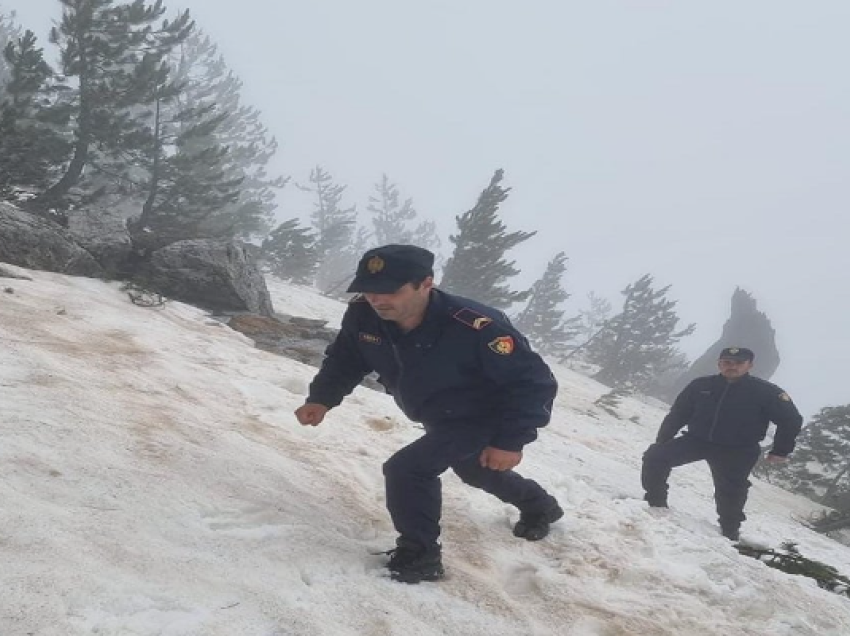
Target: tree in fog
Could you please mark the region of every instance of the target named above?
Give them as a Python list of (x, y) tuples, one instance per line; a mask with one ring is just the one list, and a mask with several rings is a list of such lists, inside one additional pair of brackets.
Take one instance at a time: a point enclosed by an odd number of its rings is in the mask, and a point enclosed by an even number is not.
[(238, 183), (238, 194), (234, 200), (213, 208), (200, 224), (199, 234), (249, 237), (266, 234), (270, 228), (276, 203), (276, 193), (288, 182), (285, 178), (267, 174), (268, 164), (277, 151), (277, 143), (263, 123), (261, 111), (242, 102), (243, 83), (227, 65), (217, 46), (201, 30), (193, 29), (186, 39), (173, 49), (168, 59), (170, 81), (179, 86), (179, 90), (168, 106), (172, 119), (181, 120), (181, 113), (193, 113), (189, 124), (181, 123), (181, 132), (191, 125), (216, 120), (204, 137), (196, 137), (181, 150), (190, 154), (203, 152), (207, 148), (225, 149), (217, 163), (222, 173), (221, 180), (228, 183)]
[(567, 258), (564, 252), (559, 252), (548, 264), (542, 277), (532, 285), (527, 305), (517, 316), (515, 322), (518, 329), (523, 332), (537, 351), (550, 355), (563, 355), (567, 350), (570, 342), (577, 334), (576, 319), (567, 319), (562, 305), (571, 295), (564, 289), (563, 280), (567, 267)]
[(59, 47), (63, 76), (76, 79), (73, 119), (73, 154), (62, 176), (35, 201), (42, 206), (63, 206), (74, 187), (83, 186), (89, 195), (109, 189), (120, 192), (133, 191), (137, 186), (132, 164), (135, 150), (150, 143), (150, 114), (162, 82), (163, 60), (193, 25), (185, 11), (172, 21), (164, 20), (156, 25), (166, 11), (160, 0), (149, 6), (140, 0), (127, 4), (116, 4), (111, 0), (60, 0), (64, 10), (61, 21), (51, 32), (51, 41)]
[(657, 290), (653, 288), (653, 279), (648, 273), (622, 291), (625, 298), (622, 311), (607, 322), (602, 332), (587, 346), (587, 360), (600, 367), (594, 378), (604, 384), (614, 387), (626, 387), (644, 391), (651, 385), (654, 377), (667, 372), (670, 364), (675, 362), (679, 353), (675, 345), (683, 337), (692, 334), (696, 325), (690, 325), (683, 329), (677, 330), (679, 319), (675, 311), (676, 302), (667, 298), (669, 286)]
[(343, 294), (347, 282), (353, 275), (359, 253), (354, 239), (358, 237), (356, 224), (357, 214), (355, 206), (346, 207), (343, 203), (343, 195), (347, 186), (337, 184), (329, 173), (319, 165), (309, 173), (309, 186), (298, 185), (299, 188), (312, 194), (314, 203), (310, 217), (317, 242), (318, 266), (315, 284), (319, 290), (326, 294)]
[(850, 404), (836, 407), (825, 407), (812, 417), (798, 438), (794, 454), (794, 461), (771, 469), (770, 480), (793, 492), (807, 497), (825, 505), (842, 510), (850, 510)]
[(318, 265), (318, 250), (316, 236), (309, 228), (301, 227), (298, 219), (290, 219), (281, 224), (269, 234), (262, 244), (261, 251), (262, 258), (270, 272), (279, 278), (296, 283), (308, 285), (313, 283)]
[(500, 204), (507, 199), (510, 189), (502, 187), (503, 170), (497, 170), (486, 188), (481, 193), (475, 207), (456, 218), (458, 233), (449, 237), (454, 246), (454, 250), (445, 267), (440, 285), (446, 291), (471, 298), (500, 309), (506, 309), (514, 303), (526, 300), (531, 291), (512, 291), (507, 283), (509, 279), (520, 273), (514, 262), (506, 259), (505, 253), (532, 237), (537, 232), (509, 232), (498, 216)]
[(612, 307), (610, 302), (594, 292), (589, 292), (587, 296), (588, 306), (580, 311), (573, 319), (576, 331), (575, 339), (576, 343), (565, 358), (576, 356), (583, 359), (585, 350), (596, 338), (600, 336), (611, 315)]
[(367, 209), (371, 213), (374, 232), (372, 244), (376, 246), (391, 244), (414, 244), (435, 251), (440, 248), (440, 241), (437, 235), (435, 222), (427, 220), (418, 222), (418, 214), (413, 205), (412, 199), (401, 200), (397, 185), (391, 182), (387, 176), (383, 174), (381, 182), (375, 185), (375, 193), (369, 197)]
[[(0, 4), (0, 54), (4, 51), (9, 43), (17, 40), (22, 35), (21, 30), (15, 21), (16, 13), (5, 10)], [(5, 88), (11, 77), (11, 71), (4, 56), (0, 55), (0, 100), (3, 99)]]
[(54, 80), (54, 72), (44, 58), (43, 49), (37, 45), (37, 39), (30, 30), (21, 36), (8, 41), (1, 54), (9, 77), (0, 96), (0, 197), (13, 201), (44, 190), (57, 175), (70, 149), (70, 140), (66, 133), (70, 111), (69, 106), (63, 99), (64, 85)]

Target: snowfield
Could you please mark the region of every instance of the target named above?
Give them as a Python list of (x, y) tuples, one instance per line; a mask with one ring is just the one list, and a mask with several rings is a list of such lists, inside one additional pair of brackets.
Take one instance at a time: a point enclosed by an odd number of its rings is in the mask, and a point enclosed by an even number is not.
[[(361, 387), (317, 429), (300, 427), (291, 413), (302, 402), (314, 368), (253, 348), (251, 342), (198, 309), (174, 302), (156, 310), (132, 305), (117, 284), (6, 267), (33, 280), (0, 279), (0, 636), (189, 636), (417, 636), (421, 635), (578, 636), (847, 636), (850, 632), (850, 599), (818, 589), (814, 581), (780, 572), (741, 555), (717, 532), (708, 467), (701, 463), (674, 471), (668, 514), (651, 514), (640, 498), (640, 454), (653, 438), (665, 410), (652, 400), (624, 399), (619, 420), (592, 404), (607, 388), (566, 368), (554, 369), (561, 385), (553, 422), (527, 450), (521, 472), (540, 481), (558, 497), (567, 514), (547, 539), (534, 545), (511, 536), (516, 511), (447, 475), (444, 480), (444, 583), (409, 586), (389, 581), (376, 552), (392, 547), (395, 536), (383, 503), (382, 461), (422, 432), (404, 419), (389, 397)], [(776, 547), (784, 540), (796, 540), (802, 554), (850, 573), (850, 550), (796, 523), (817, 506), (759, 481), (752, 490), (743, 536)], [(328, 320), (334, 328), (345, 307), (302, 288), (275, 281), (269, 284), (278, 312)]]

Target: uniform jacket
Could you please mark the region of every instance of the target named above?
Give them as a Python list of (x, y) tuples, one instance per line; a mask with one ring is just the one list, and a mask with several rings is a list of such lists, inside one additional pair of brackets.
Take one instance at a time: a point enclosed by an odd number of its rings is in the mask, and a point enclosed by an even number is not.
[(499, 310), (433, 289), (423, 322), (407, 334), (402, 333), (394, 322), (382, 320), (364, 299), (352, 301), (343, 318), (340, 333), (328, 348), (323, 365), (311, 384), (307, 401), (334, 408), (371, 371), (377, 372), (380, 381), (408, 418), (431, 427), (467, 425), (488, 427), (493, 429), (492, 447), (517, 451), (537, 437), (537, 428), (549, 423), (557, 384), (548, 366)]
[(803, 419), (787, 393), (774, 384), (748, 374), (733, 382), (728, 382), (721, 374), (696, 378), (680, 393), (661, 425), (657, 438), (658, 443), (672, 439), (678, 431), (687, 426), (688, 434), (716, 444), (734, 446), (756, 444), (765, 438), (770, 421), (777, 425), (771, 454), (785, 456), (793, 451), (796, 438), (801, 429)]

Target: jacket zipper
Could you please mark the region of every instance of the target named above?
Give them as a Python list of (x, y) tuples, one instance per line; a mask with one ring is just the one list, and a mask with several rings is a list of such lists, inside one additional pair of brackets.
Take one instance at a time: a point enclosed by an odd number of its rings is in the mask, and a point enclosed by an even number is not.
[(719, 417), (721, 407), (731, 384), (727, 382), (724, 390), (721, 395), (716, 408), (713, 421), (709, 433), (709, 441), (713, 442), (713, 436)]

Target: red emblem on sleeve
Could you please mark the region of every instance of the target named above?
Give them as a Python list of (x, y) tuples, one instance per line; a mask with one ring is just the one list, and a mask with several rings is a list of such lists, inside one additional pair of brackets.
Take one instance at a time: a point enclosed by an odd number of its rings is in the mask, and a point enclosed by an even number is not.
[(488, 343), (489, 348), (499, 355), (507, 356), (513, 353), (515, 346), (514, 339), (510, 336), (501, 336)]

